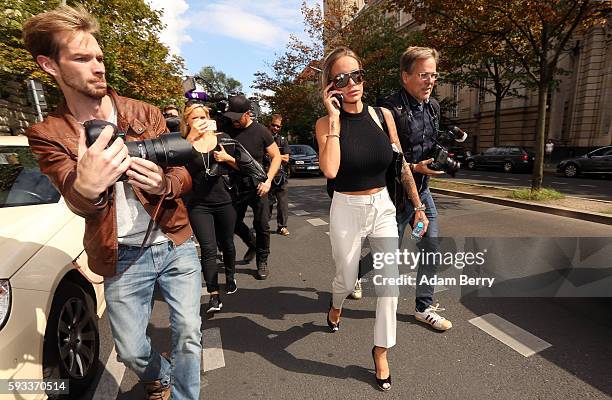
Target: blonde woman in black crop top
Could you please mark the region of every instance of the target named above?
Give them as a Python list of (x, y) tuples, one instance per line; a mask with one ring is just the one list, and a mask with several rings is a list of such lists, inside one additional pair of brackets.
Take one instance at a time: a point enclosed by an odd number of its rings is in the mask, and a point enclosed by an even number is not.
[[(332, 282), (332, 299), (326, 320), (332, 332), (338, 332), (343, 301), (352, 291), (357, 281), (362, 242), (367, 237), (373, 253), (395, 253), (398, 247), (398, 234), (395, 208), (386, 189), (385, 174), (393, 158), (392, 144), (402, 151), (393, 119), (388, 110), (382, 109), (389, 132), (388, 136), (382, 128), (374, 109), (363, 103), (364, 72), (359, 57), (348, 48), (337, 48), (325, 58), (322, 75), (323, 102), (329, 114), (316, 121), (316, 132), (320, 153), (320, 168), (328, 179), (335, 179), (335, 189), (330, 210), (330, 238), (335, 266), (335, 276)], [(376, 319), (374, 329), (374, 346), (372, 350), (378, 387), (384, 391), (391, 389), (391, 376), (386, 350), (395, 345), (396, 314), (398, 290), (396, 286), (382, 284), (375, 287), (377, 296)], [(414, 206), (421, 206), (416, 186), (408, 165), (404, 162), (401, 181)], [(375, 271), (379, 278), (393, 278), (399, 276), (397, 262), (392, 262)], [(428, 224), (424, 212), (418, 212), (415, 219)]]

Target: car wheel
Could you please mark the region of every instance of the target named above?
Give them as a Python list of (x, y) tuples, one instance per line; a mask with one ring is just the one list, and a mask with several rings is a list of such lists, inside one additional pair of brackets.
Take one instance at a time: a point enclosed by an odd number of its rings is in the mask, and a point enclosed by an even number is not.
[(473, 170), (476, 168), (476, 164), (474, 160), (469, 160), (471, 161), (468, 161), (467, 165), (468, 169)]
[(578, 168), (575, 164), (571, 163), (567, 165), (566, 165), (563, 171), (565, 176), (569, 178), (572, 178), (577, 176), (578, 174)]
[[(100, 344), (95, 307), (95, 303), (91, 296), (80, 287), (68, 282), (61, 285), (56, 292), (45, 332), (43, 350), (43, 375), (45, 379), (69, 379), (70, 397), (75, 398), (88, 388), (92, 380), (97, 374), (99, 367), (98, 357)], [(48, 396), (52, 399), (60, 397)]]
[(510, 161), (506, 161), (503, 166), (503, 168), (504, 172), (509, 173), (511, 173), (513, 170), (513, 165)]

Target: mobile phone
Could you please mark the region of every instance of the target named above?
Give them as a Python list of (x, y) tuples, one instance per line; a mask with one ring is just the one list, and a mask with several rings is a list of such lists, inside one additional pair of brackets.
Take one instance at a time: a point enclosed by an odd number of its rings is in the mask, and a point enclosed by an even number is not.
[(332, 95), (333, 98), (337, 99), (340, 107), (338, 107), (339, 109), (342, 108), (343, 104), (343, 95), (338, 93)]
[(206, 131), (210, 131), (215, 132), (217, 131), (217, 124), (215, 120), (211, 120), (208, 122), (208, 126), (206, 130)]

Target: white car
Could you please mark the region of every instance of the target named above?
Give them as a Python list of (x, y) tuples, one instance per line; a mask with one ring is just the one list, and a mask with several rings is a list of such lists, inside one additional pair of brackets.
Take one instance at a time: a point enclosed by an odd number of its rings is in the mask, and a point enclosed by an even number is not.
[[(23, 136), (0, 136), (0, 375), (1, 379), (69, 379), (70, 398), (78, 398), (79, 393), (86, 389), (98, 372), (99, 338), (97, 323), (105, 308), (102, 279), (87, 268), (87, 257), (83, 250), (84, 220), (71, 212), (60, 195), (47, 178), (41, 174), (36, 160), (28, 146), (27, 138)], [(18, 395), (19, 398), (45, 398), (44, 394), (32, 395)]]

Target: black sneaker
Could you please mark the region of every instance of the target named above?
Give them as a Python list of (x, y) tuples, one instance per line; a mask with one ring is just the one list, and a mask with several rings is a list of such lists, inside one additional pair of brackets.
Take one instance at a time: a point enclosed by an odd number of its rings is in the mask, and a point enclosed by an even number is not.
[(211, 295), (208, 306), (207, 313), (212, 313), (220, 311), (223, 305), (220, 299), (220, 295)]
[(235, 279), (233, 280), (227, 280), (226, 287), (226, 294), (230, 295), (236, 292), (237, 290), (236, 280)]
[(267, 279), (269, 272), (267, 262), (263, 261), (257, 264), (257, 275), (258, 279), (263, 280)]
[(243, 258), (244, 261), (248, 263), (249, 263), (255, 258), (256, 254), (256, 249), (254, 248), (249, 248), (245, 254)]

